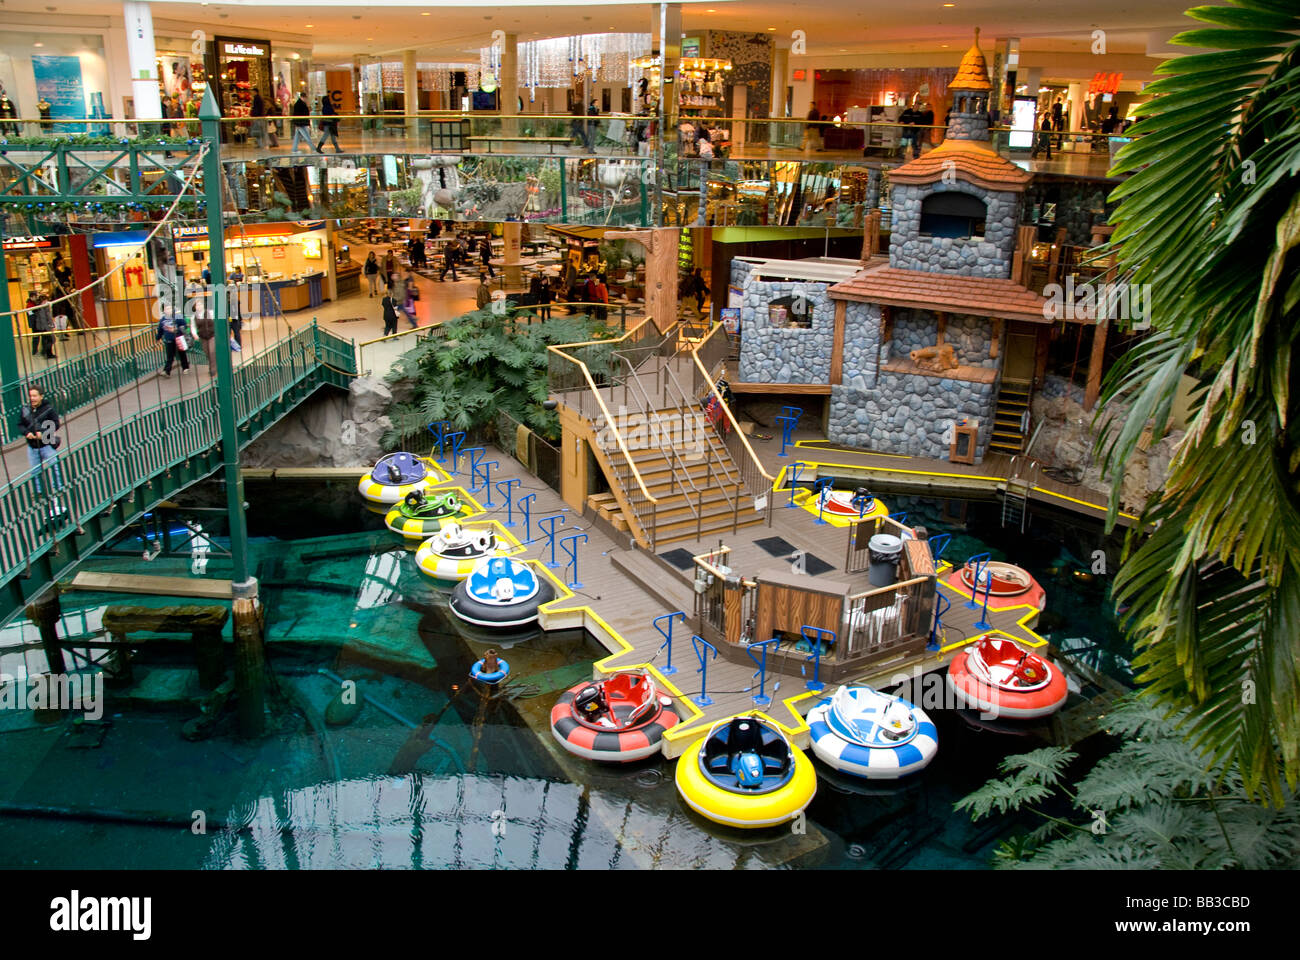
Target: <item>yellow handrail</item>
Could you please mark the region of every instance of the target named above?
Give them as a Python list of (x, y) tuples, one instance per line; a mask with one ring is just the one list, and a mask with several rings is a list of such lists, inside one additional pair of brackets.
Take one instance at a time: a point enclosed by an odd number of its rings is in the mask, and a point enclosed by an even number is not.
[(720, 323), (714, 325), (713, 329), (696, 343), (691, 350), (692, 359), (708, 384), (711, 392), (718, 399), (719, 403), (732, 427), (741, 441), (749, 457), (762, 476), (774, 484), (777, 479), (766, 471), (754, 452), (746, 436), (735, 419), (728, 405), (723, 400), (717, 390), (716, 384), (700, 360), (698, 355), (699, 351), (705, 344), (721, 327)]

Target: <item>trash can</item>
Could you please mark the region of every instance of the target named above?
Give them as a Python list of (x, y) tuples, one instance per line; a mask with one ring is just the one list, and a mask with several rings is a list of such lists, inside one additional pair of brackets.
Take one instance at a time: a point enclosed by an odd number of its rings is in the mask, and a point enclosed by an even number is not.
[(878, 534), (870, 538), (868, 545), (869, 555), (869, 582), (872, 587), (884, 587), (894, 584), (897, 580), (898, 574), (897, 567), (901, 557), (902, 541), (899, 537), (885, 534)]

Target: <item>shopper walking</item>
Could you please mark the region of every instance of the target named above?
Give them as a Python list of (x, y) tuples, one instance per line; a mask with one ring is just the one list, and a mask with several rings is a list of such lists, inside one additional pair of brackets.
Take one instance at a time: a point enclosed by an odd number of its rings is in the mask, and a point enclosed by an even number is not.
[(380, 286), (379, 278), (380, 270), (380, 266), (375, 254), (372, 250), (368, 256), (363, 266), (363, 272), (366, 278), (369, 289), (369, 295), (372, 299), (379, 292)]
[(697, 304), (697, 311), (703, 316), (703, 308), (708, 292), (708, 286), (702, 275), (702, 269), (697, 267), (691, 277), (690, 292), (695, 296)]
[(810, 104), (810, 108), (806, 118), (808, 122), (804, 129), (801, 148), (804, 152), (810, 152), (815, 145), (820, 150), (821, 137), (820, 126), (816, 123), (822, 119), (815, 101)]
[(934, 122), (934, 113), (929, 103), (924, 103), (918, 112), (916, 122), (920, 128), (914, 136), (913, 141), (913, 158), (919, 157), (922, 151), (922, 141), (930, 141), (932, 137), (932, 129)]
[(592, 301), (598, 304), (595, 311), (597, 319), (603, 322), (607, 320), (608, 312), (609, 294), (604, 275), (596, 275), (592, 291)]
[(182, 317), (173, 317), (165, 314), (160, 320), (155, 337), (155, 341), (162, 340), (165, 351), (165, 360), (163, 370), (164, 377), (170, 378), (173, 365), (178, 356), (183, 373), (189, 370), (187, 330), (186, 320)]
[(495, 273), (491, 262), (492, 250), (490, 239), (485, 237), (480, 241), (480, 257), (482, 265), (489, 277), (495, 277)]
[[(42, 491), (41, 478), (44, 473), (49, 472), (51, 494), (61, 492), (63, 485), (57, 462), (57, 449), (62, 443), (56, 432), (60, 426), (60, 419), (52, 404), (46, 399), (40, 386), (31, 386), (28, 391), (28, 403), (22, 406), (20, 413), (19, 432), (26, 438), (28, 462), (35, 472), (35, 488), (38, 494)], [(62, 507), (56, 500), (51, 510), (51, 516), (62, 512)]]
[(254, 91), (250, 108), (250, 115), (253, 137), (259, 149), (266, 149), (268, 138), (268, 128), (265, 116), (266, 111), (265, 104), (260, 91)]
[[(342, 153), (338, 140), (338, 120), (324, 119), (321, 123), (321, 136), (316, 148), (317, 153), (323, 153), (323, 146), (327, 137), (330, 139), (336, 153)], [(320, 97), (320, 114), (325, 118), (337, 117), (337, 113), (328, 94)]]
[(404, 279), (404, 288), (403, 307), (412, 328), (418, 327), (417, 306), (420, 296), (415, 274), (409, 269)]
[(397, 304), (390, 290), (384, 296), (381, 301), (381, 305), (383, 312), (383, 337), (398, 333), (398, 325)]
[(243, 296), (244, 292), (243, 286), (244, 276), (240, 267), (236, 266), (228, 279), (228, 289), (233, 295), (228, 298), (228, 323), (230, 335), (229, 349), (233, 352), (242, 352), (242, 327), (244, 308)]
[(210, 378), (215, 378), (216, 374), (215, 335), (215, 322), (212, 317), (202, 316), (195, 318), (194, 327), (195, 333), (201, 344), (207, 362)]
[(306, 144), (309, 153), (313, 146), (311, 138), (310, 110), (305, 93), (300, 91), (297, 98), (293, 103), (291, 110), (292, 118), (291, 122), (293, 135), (292, 144), (292, 153), (297, 154), (300, 139)]
[(444, 282), (448, 272), (451, 272), (453, 282), (458, 282), (458, 277), (456, 271), (456, 264), (458, 249), (455, 243), (449, 242), (444, 249), (443, 257), (444, 263), (443, 268), (439, 277), (440, 282)]

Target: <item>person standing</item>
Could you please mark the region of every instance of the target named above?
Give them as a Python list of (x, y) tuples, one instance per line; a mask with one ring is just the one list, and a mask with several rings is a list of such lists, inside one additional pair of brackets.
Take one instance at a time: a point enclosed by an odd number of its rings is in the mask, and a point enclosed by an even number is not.
[(170, 378), (173, 364), (179, 355), (182, 372), (189, 371), (188, 351), (188, 343), (185, 338), (187, 327), (184, 317), (174, 317), (164, 314), (156, 331), (155, 340), (162, 340), (165, 350), (164, 377)]
[(921, 153), (921, 146), (922, 140), (929, 141), (932, 136), (931, 128), (934, 123), (934, 112), (928, 102), (923, 104), (922, 109), (918, 112), (916, 122), (921, 128), (913, 137), (913, 158), (919, 157)]
[(1050, 113), (1044, 113), (1041, 124), (1040, 133), (1037, 138), (1036, 147), (1032, 152), (1031, 156), (1037, 156), (1039, 152), (1045, 150), (1047, 160), (1051, 160), (1052, 152), (1052, 138), (1053, 120)]
[(398, 325), (397, 304), (390, 289), (381, 300), (381, 305), (383, 312), (383, 337), (398, 333)]
[(373, 249), (369, 254), (363, 266), (363, 272), (366, 278), (369, 289), (369, 297), (374, 298), (379, 290), (379, 280), (380, 266)]
[(592, 298), (594, 303), (598, 304), (595, 311), (597, 319), (603, 322), (607, 320), (608, 314), (609, 293), (605, 281), (605, 276), (601, 275), (596, 275), (592, 291)]
[(492, 299), (490, 290), (488, 286), (487, 278), (486, 274), (480, 272), (479, 277), (479, 284), (476, 290), (476, 303), (478, 311), (486, 309), (491, 305)]
[(33, 293), (28, 299), (28, 313), (30, 330), (39, 336), (33, 337), (32, 352), (33, 357), (40, 350), (43, 358), (55, 360), (53, 329), (53, 316), (48, 297), (43, 293)]
[(397, 263), (396, 258), (391, 248), (385, 255), (383, 266), (383, 282), (385, 286), (391, 286), (397, 270)]
[(480, 243), (480, 256), (481, 262), (489, 277), (495, 277), (495, 273), (491, 262), (492, 252), (491, 240), (485, 236)]
[(292, 120), (292, 153), (297, 154), (300, 140), (304, 141), (310, 153), (312, 147), (310, 118), (310, 109), (304, 92), (300, 91), (291, 108)]
[[(35, 488), (38, 494), (42, 491), (41, 477), (48, 470), (50, 476), (51, 494), (61, 492), (63, 485), (57, 462), (57, 447), (62, 443), (56, 432), (60, 425), (60, 420), (52, 404), (47, 401), (40, 386), (31, 386), (28, 391), (28, 403), (20, 409), (19, 432), (26, 438), (28, 462), (35, 472)], [(63, 511), (61, 506), (56, 500), (51, 510), (51, 516)]]
[(820, 144), (820, 128), (817, 123), (821, 118), (816, 102), (812, 101), (806, 118), (808, 122), (805, 126), (801, 148), (805, 152), (809, 152), (815, 144)]
[(703, 277), (701, 268), (697, 267), (692, 275), (691, 292), (695, 297), (697, 302), (697, 311), (703, 316), (703, 306), (708, 293), (708, 287)]
[[(330, 139), (337, 155), (342, 152), (338, 142), (337, 134), (338, 134), (337, 119), (323, 119), (321, 123), (321, 136), (316, 148), (317, 153), (323, 153), (323, 146), (327, 137)], [(330, 118), (338, 115), (331, 100), (328, 95), (322, 95), (320, 99), (320, 112), (323, 117)]]
[[(587, 150), (592, 152), (598, 135), (598, 130), (599, 124), (589, 119), (586, 123), (585, 141)], [(590, 100), (587, 110), (587, 117), (600, 117), (600, 111), (597, 105), (597, 101), (594, 98)]]
[(236, 265), (228, 278), (230, 296), (228, 302), (228, 323), (231, 336), (229, 346), (232, 352), (242, 352), (242, 286), (244, 279), (242, 269)]
[(900, 134), (900, 142), (904, 161), (908, 158), (909, 153), (913, 153), (917, 148), (917, 131), (914, 125), (918, 122), (919, 114), (910, 103), (905, 108), (899, 118), (899, 123), (903, 125)]
[[(80, 318), (80, 311), (76, 302), (73, 270), (68, 266), (61, 253), (55, 253), (51, 265), (55, 297), (62, 300), (58, 311), (69, 318), (69, 326), (85, 332)], [(70, 339), (65, 332), (62, 339)]]

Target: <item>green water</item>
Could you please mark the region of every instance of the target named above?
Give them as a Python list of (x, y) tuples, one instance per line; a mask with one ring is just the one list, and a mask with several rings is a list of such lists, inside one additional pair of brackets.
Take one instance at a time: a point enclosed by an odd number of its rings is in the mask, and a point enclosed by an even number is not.
[[(115, 701), (101, 728), (19, 718), (0, 728), (0, 865), (36, 867), (319, 868), (329, 867), (540, 868), (740, 867), (982, 868), (997, 840), (1016, 825), (1007, 819), (973, 826), (951, 804), (994, 774), (1000, 757), (1028, 746), (1020, 739), (973, 731), (950, 712), (937, 711), (940, 752), (926, 772), (892, 787), (820, 773), (804, 836), (782, 830), (753, 833), (720, 828), (687, 811), (676, 795), (670, 763), (657, 759), (620, 767), (589, 764), (561, 752), (549, 736), (535, 733), (560, 691), (588, 675), (601, 649), (580, 632), (541, 634), (506, 650), (515, 680), (513, 696), (486, 700), (466, 683), (466, 671), (487, 645), (463, 634), (446, 608), (446, 596), (414, 567), (414, 555), (351, 502), (299, 511), (292, 521), (254, 487), (253, 533), (252, 556), (266, 611), (267, 661), (279, 682), (270, 736), (256, 745), (240, 741), (229, 715), (207, 740), (186, 741), (181, 728), (198, 713), (189, 650), (182, 644), (149, 645), (136, 661), (136, 699)], [(1104, 612), (1104, 577), (1082, 582), (1058, 554), (1065, 549), (1086, 561), (1089, 530), (1064, 531), (1046, 524), (1024, 536), (1007, 534), (975, 507), (947, 556), (959, 559), (989, 547), (1028, 567), (1048, 589), (1052, 639), (1083, 638), (1103, 666), (1122, 668), (1124, 650)], [(165, 604), (167, 599), (65, 594), (64, 635), (93, 633), (108, 603)], [(145, 565), (136, 541), (123, 539), (120, 556), (99, 556), (86, 567), (193, 577), (190, 557), (158, 557)], [(324, 721), (341, 679), (354, 682), (365, 703), (354, 720), (338, 727)], [(908, 503), (933, 531), (946, 530), (934, 503)], [(35, 636), (30, 624), (14, 623), (0, 635), (0, 645)], [(203, 576), (227, 577), (229, 564), (213, 550)], [(11, 654), (0, 665), (14, 673)]]

